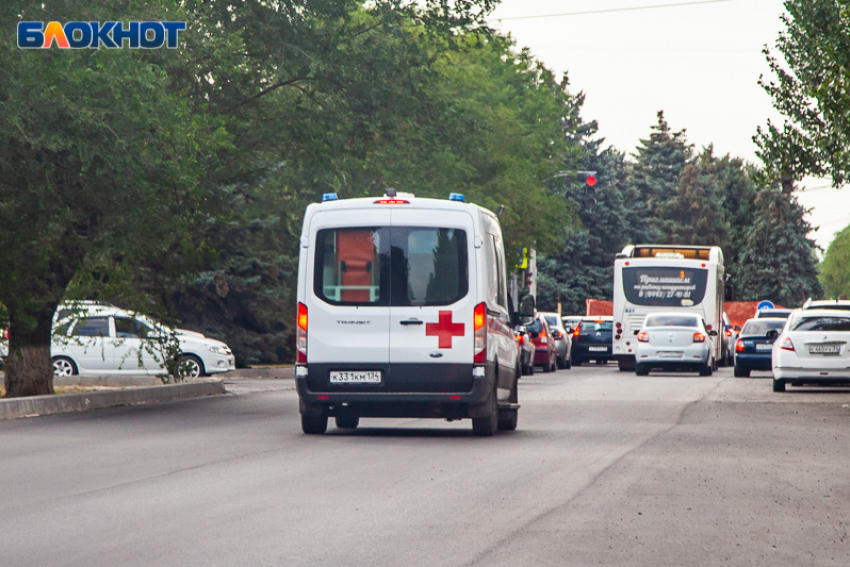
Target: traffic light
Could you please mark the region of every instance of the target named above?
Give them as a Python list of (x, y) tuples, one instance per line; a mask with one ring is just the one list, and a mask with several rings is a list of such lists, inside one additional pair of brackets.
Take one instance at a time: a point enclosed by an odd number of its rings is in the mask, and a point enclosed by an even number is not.
[(531, 271), (526, 271), (525, 274), (525, 286), (526, 288), (530, 288), (532, 284), (532, 278), (533, 276)]
[(596, 171), (578, 171), (577, 173), (581, 179), (583, 179), (585, 183), (585, 205), (588, 212), (591, 212), (593, 208), (597, 203), (595, 186), (597, 181), (596, 177)]

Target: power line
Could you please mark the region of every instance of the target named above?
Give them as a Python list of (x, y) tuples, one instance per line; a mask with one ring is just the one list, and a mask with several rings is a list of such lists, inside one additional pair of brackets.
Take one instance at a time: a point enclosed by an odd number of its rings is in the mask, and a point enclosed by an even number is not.
[(523, 16), (493, 18), (488, 18), (488, 20), (517, 20), (543, 18), (582, 15), (643, 10), (697, 5), (724, 2), (729, 2), (734, 0), (698, 0), (700, 1), (690, 2), (667, 4), (633, 7), (586, 11), (554, 14)]

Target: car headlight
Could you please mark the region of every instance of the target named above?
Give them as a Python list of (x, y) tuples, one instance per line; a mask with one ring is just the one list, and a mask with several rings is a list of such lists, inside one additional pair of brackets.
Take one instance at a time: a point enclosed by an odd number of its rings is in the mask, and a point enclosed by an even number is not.
[(230, 355), (231, 353), (230, 349), (228, 347), (224, 346), (209, 346), (208, 349), (210, 351), (217, 354)]

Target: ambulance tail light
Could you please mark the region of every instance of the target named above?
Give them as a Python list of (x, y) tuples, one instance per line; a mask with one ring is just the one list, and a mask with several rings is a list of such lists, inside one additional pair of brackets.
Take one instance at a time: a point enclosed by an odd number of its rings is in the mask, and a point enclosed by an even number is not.
[(307, 360), (307, 339), (308, 315), (307, 306), (299, 301), (298, 306), (296, 332), (296, 364), (306, 364)]
[(486, 363), (487, 355), (486, 313), (487, 307), (485, 303), (480, 303), (475, 307), (473, 319), (474, 339), (474, 358), (473, 362), (476, 364), (482, 364)]

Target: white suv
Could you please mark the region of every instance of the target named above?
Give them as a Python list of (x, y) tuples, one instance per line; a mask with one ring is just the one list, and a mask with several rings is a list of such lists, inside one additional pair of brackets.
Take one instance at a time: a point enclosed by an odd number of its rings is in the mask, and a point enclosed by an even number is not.
[(167, 373), (167, 362), (174, 352), (178, 354), (178, 372), (185, 377), (195, 377), (234, 370), (235, 359), (229, 347), (223, 342), (206, 337), (202, 334), (180, 329), (171, 329), (142, 315), (108, 305), (96, 304), (79, 304), (81, 305), (60, 307), (54, 327), (51, 352), (55, 376), (75, 375), (146, 374), (162, 375)]

